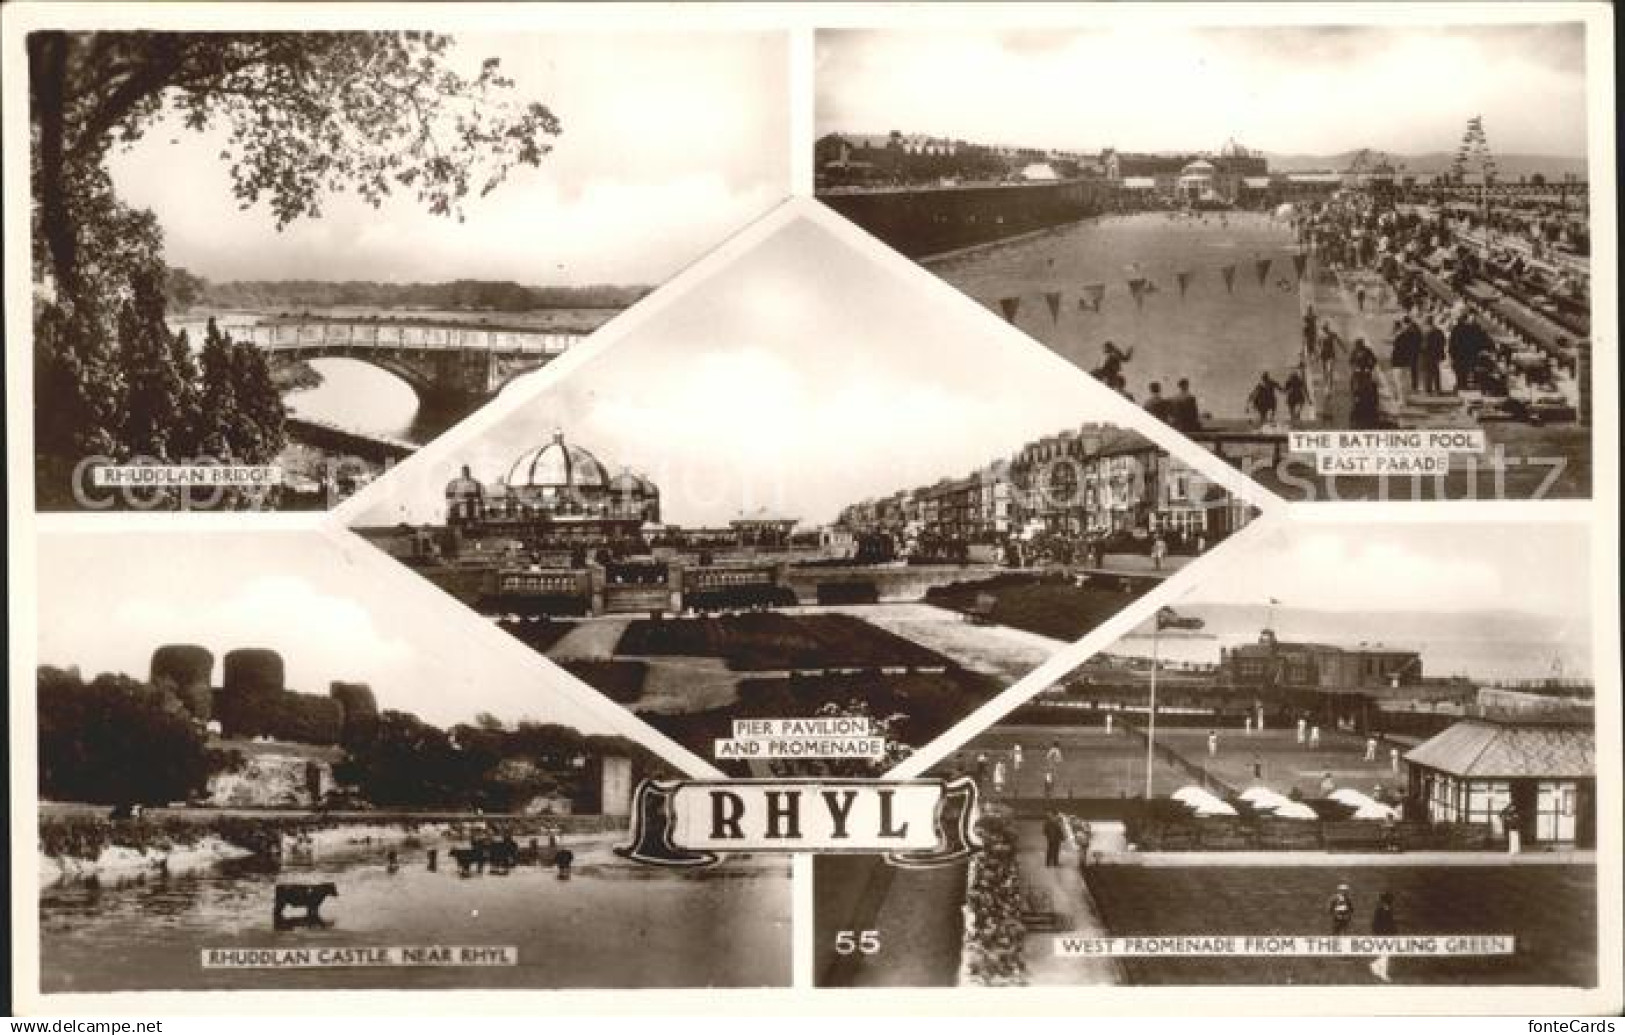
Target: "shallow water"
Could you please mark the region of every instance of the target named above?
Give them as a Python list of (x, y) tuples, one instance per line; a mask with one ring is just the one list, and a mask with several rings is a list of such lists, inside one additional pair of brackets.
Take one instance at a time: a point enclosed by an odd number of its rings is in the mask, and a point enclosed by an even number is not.
[[(1015, 325), (1087, 371), (1100, 365), (1104, 341), (1135, 346), (1133, 358), (1124, 370), (1131, 394), (1144, 403), (1149, 381), (1161, 381), (1165, 395), (1172, 395), (1178, 378), (1188, 378), (1204, 412), (1226, 419), (1245, 415), (1247, 393), (1263, 370), (1271, 370), (1279, 382), (1298, 357), (1300, 334), (1299, 293), (1290, 256), (1297, 246), (1289, 225), (1256, 212), (1207, 213), (1201, 220), (1161, 212), (1099, 218), (1065, 227), (1051, 233), (932, 264), (932, 270), (997, 312), (999, 298), (1022, 297)], [(1084, 284), (1106, 284), (1100, 313), (1078, 306)], [(1125, 284), (1130, 277), (1149, 277), (1158, 287), (1137, 306)], [(1063, 296), (1058, 319), (1052, 317), (1042, 293), (1059, 290)], [(1261, 286), (1253, 262), (1271, 258), (1271, 267)], [(1226, 288), (1219, 267), (1236, 264), (1232, 291)], [(1174, 273), (1189, 270), (1193, 275), (1182, 297)]]
[[(755, 986), (788, 983), (790, 950), (788, 865), (772, 857), (737, 857), (703, 873), (664, 871), (620, 860), (605, 843), (578, 849), (572, 878), (563, 881), (548, 867), (522, 866), (505, 875), (460, 876), (442, 848), (440, 870), (427, 870), (422, 849), (402, 849), (400, 870), (390, 873), (381, 850), (276, 869), (253, 859), (190, 875), (156, 875), (128, 882), (84, 882), (55, 885), (41, 890), (41, 980), (45, 992), (257, 988), (538, 988)], [(515, 946), (518, 965), (491, 967), (204, 970), (201, 949), (412, 946)], [(270, 917), (277, 882), (334, 882), (341, 893), (321, 908), (329, 927), (274, 931)]]

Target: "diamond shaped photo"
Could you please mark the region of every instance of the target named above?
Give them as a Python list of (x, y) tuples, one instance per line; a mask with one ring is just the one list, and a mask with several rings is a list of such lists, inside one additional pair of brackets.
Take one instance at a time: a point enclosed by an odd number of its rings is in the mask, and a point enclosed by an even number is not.
[[(1240, 475), (1201, 450), (1168, 451), (1179, 439), (1097, 384), (808, 201), (791, 203), (653, 297), (628, 321), (509, 395), (401, 467), (336, 515), (370, 543), (629, 709), (702, 759), (733, 774), (883, 772), (1241, 528), (1254, 516)], [(753, 747), (735, 739), (742, 721), (811, 720), (799, 731), (815, 737), (842, 721), (867, 735), (854, 758), (805, 741)]]

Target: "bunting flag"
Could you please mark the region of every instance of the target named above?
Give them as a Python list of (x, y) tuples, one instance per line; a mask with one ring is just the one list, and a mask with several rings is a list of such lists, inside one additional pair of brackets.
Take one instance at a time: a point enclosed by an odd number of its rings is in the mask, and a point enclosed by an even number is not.
[(1087, 304), (1093, 311), (1098, 313), (1101, 307), (1106, 285), (1099, 283), (1083, 285), (1084, 296), (1080, 299), (1080, 304)]
[(1052, 320), (1058, 322), (1062, 296), (1061, 292), (1057, 291), (1044, 292), (1044, 297), (1052, 317)]
[(1143, 277), (1128, 278), (1127, 285), (1134, 300), (1137, 306), (1143, 308), (1143, 297), (1146, 291), (1147, 283), (1147, 279)]
[(1292, 255), (1292, 260), (1297, 278), (1301, 280), (1305, 274), (1307, 259), (1307, 254), (1299, 252)]
[(1189, 285), (1194, 278), (1194, 272), (1190, 270), (1183, 270), (1181, 271), (1176, 271), (1175, 276), (1181, 298), (1185, 297)]
[(1272, 264), (1272, 260), (1268, 258), (1255, 259), (1255, 270), (1259, 285), (1262, 287), (1266, 280)]
[(1015, 323), (1021, 300), (1019, 296), (1012, 296), (999, 299), (999, 308), (1007, 322)]
[(1233, 284), (1237, 268), (1235, 264), (1227, 264), (1220, 267), (1220, 272), (1228, 292), (1233, 294)]

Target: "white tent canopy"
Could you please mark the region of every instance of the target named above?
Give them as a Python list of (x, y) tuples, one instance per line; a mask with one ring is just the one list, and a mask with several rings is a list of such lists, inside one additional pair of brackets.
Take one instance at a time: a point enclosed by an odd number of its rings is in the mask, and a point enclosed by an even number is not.
[(1300, 802), (1290, 802), (1275, 810), (1274, 814), (1277, 818), (1301, 820), (1314, 820), (1319, 818), (1317, 813), (1310, 807)]
[(1202, 801), (1219, 801), (1217, 797), (1205, 789), (1194, 785), (1189, 785), (1176, 791), (1170, 796), (1174, 799), (1188, 805), (1193, 805)]
[(1398, 818), (1397, 809), (1373, 801), (1369, 801), (1356, 809), (1351, 818), (1358, 820), (1389, 820)]

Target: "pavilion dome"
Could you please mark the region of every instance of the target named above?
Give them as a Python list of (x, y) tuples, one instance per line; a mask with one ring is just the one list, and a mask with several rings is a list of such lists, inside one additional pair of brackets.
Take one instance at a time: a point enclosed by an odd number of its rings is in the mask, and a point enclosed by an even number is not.
[(658, 491), (654, 484), (646, 478), (628, 469), (624, 469), (609, 481), (609, 489), (616, 494), (640, 494), (650, 496), (658, 495)]
[(555, 432), (551, 440), (521, 454), (510, 467), (505, 482), (512, 489), (605, 489), (609, 484), (610, 478), (603, 464), (589, 451), (566, 442), (561, 432)]

